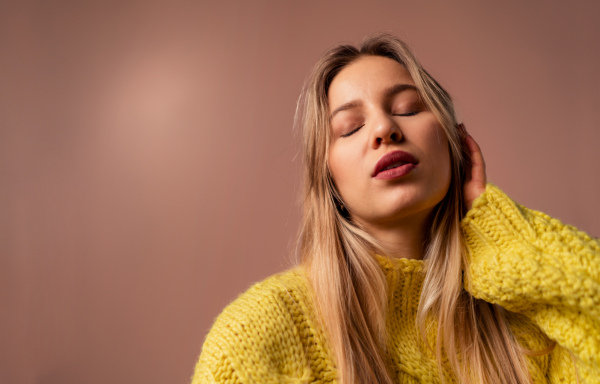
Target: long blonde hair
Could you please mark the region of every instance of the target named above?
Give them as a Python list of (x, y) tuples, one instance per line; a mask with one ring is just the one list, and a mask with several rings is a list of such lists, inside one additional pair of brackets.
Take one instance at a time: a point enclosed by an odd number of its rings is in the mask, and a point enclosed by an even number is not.
[(297, 118), (302, 127), (304, 164), (304, 209), (299, 241), (299, 253), (308, 271), (320, 320), (326, 330), (335, 357), (341, 383), (392, 383), (386, 332), (387, 285), (385, 276), (374, 254), (387, 254), (374, 238), (351, 222), (328, 168), (328, 152), (330, 137), (328, 91), (333, 78), (346, 66), (362, 56), (375, 55), (391, 58), (403, 65), (413, 79), (425, 104), (436, 116), (448, 139), (452, 175), (450, 187), (443, 201), (439, 203), (432, 223), (425, 255), (426, 274), (417, 315), (417, 325), (425, 342), (426, 319), (433, 314), (438, 320), (438, 339), (434, 347), (441, 378), (443, 356), (447, 357), (458, 381), (468, 383), (527, 383), (531, 381), (522, 351), (508, 326), (507, 315), (502, 308), (472, 297), (462, 286), (462, 271), (466, 269), (467, 258), (459, 223), (464, 213), (462, 187), (467, 157), (457, 125), (454, 109), (450, 96), (421, 66), (406, 44), (391, 35), (379, 34), (367, 38), (359, 48), (343, 44), (328, 51), (315, 66), (306, 84), (298, 105)]

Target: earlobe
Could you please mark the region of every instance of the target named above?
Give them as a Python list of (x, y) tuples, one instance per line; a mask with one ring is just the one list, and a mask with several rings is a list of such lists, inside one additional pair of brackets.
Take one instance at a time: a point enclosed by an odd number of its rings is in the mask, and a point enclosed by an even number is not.
[(345, 205), (340, 200), (336, 199), (335, 204), (335, 206), (339, 214), (346, 219), (349, 220), (350, 216), (349, 212)]

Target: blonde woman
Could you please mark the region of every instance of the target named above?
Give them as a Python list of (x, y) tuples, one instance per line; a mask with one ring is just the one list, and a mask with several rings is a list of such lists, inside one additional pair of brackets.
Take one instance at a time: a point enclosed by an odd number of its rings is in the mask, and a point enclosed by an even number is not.
[(450, 97), (422, 67), (404, 43), (389, 34), (368, 37), (360, 47), (340, 46), (329, 51), (317, 63), (301, 97), (299, 112), (303, 131), (305, 204), (299, 244), (302, 265), (256, 284), (224, 310), (207, 336), (192, 382), (203, 383), (600, 383), (600, 243), (574, 228), (513, 202), (500, 189), (486, 182), (485, 167), (479, 147), (456, 120)]

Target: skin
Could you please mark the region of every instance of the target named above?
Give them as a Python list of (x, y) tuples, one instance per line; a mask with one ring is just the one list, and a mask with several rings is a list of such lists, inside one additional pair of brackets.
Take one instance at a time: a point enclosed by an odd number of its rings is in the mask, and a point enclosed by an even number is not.
[(471, 159), (471, 168), (468, 173), (467, 181), (464, 183), (463, 190), (464, 201), (468, 209), (471, 209), (473, 201), (485, 191), (485, 187), (487, 182), (485, 164), (481, 150), (479, 146), (470, 134), (465, 137), (465, 143), (469, 151)]
[[(329, 169), (351, 218), (376, 239), (395, 257), (422, 259), (426, 231), (434, 208), (445, 196), (450, 183), (450, 158), (447, 139), (435, 116), (422, 102), (417, 91), (411, 88), (415, 83), (402, 65), (391, 59), (378, 56), (363, 56), (341, 70), (332, 81), (328, 94), (331, 117), (332, 138), (329, 150)], [(404, 176), (391, 180), (381, 180), (373, 177), (373, 172), (378, 161), (386, 154), (398, 150), (408, 152), (418, 160), (417, 166)], [(470, 136), (466, 135), (465, 142), (472, 155), (471, 176), (465, 184), (465, 200), (470, 209), (473, 200), (485, 190), (485, 168), (479, 147)], [(397, 92), (388, 92), (395, 87)]]

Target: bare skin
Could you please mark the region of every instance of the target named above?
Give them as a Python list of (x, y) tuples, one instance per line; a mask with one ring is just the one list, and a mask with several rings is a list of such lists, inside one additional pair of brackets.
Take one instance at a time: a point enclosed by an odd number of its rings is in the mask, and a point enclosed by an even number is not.
[[(392, 257), (418, 259), (423, 259), (424, 228), (413, 226), (397, 227), (399, 226), (382, 227), (378, 227), (366, 225), (365, 229), (381, 243), (386, 249), (390, 251)], [(470, 152), (471, 160), (471, 168), (467, 175), (467, 180), (464, 184), (463, 189), (464, 202), (468, 209), (472, 208), (473, 201), (485, 191), (486, 183), (486, 175), (485, 164), (482, 153), (479, 146), (473, 138), (467, 134), (464, 138), (466, 145)], [(425, 218), (422, 218), (421, 222), (425, 222)]]
[[(390, 252), (392, 257), (402, 258), (423, 259), (423, 246), (425, 229), (415, 226), (410, 225), (402, 227), (394, 226), (386, 227), (366, 225), (363, 224), (366, 230), (373, 236)], [(479, 146), (473, 138), (465, 132), (466, 136), (464, 136), (465, 143), (470, 152), (471, 162), (471, 169), (467, 173), (467, 180), (464, 184), (463, 189), (464, 202), (468, 209), (472, 208), (473, 201), (485, 191), (486, 183), (486, 175), (485, 164), (481, 150)], [(419, 221), (424, 223), (426, 218), (422, 217)]]
[(482, 153), (479, 146), (471, 136), (467, 135), (464, 140), (468, 149), (469, 149), (471, 158), (471, 170), (467, 173), (468, 178), (463, 187), (464, 200), (468, 209), (471, 209), (473, 201), (485, 191), (486, 181), (486, 173), (485, 164)]
[[(329, 151), (329, 168), (345, 205), (352, 219), (376, 239), (393, 257), (416, 259), (423, 259), (423, 246), (432, 212), (446, 194), (450, 183), (450, 161), (447, 139), (435, 115), (422, 103), (411, 77), (399, 63), (391, 59), (375, 56), (368, 56), (359, 59), (342, 70), (332, 81), (328, 95), (331, 110), (332, 140)], [(471, 154), (471, 168), (467, 173), (468, 178), (464, 186), (465, 205), (470, 208), (474, 199), (485, 190), (485, 166), (480, 149), (461, 124), (458, 128)], [(397, 151), (408, 153), (416, 158), (416, 166), (403, 175), (389, 179), (376, 178), (374, 168), (380, 160)]]
[[(357, 60), (343, 69), (332, 81), (328, 94), (331, 111), (332, 140), (329, 150), (329, 167), (334, 180), (352, 220), (373, 236), (395, 257), (419, 259), (423, 257), (423, 243), (430, 215), (447, 193), (451, 178), (448, 141), (438, 120), (422, 101), (411, 77), (402, 65), (391, 59), (378, 56), (366, 56)], [(389, 178), (377, 177), (377, 164), (394, 153), (404, 153), (414, 157), (416, 165), (403, 175)]]

